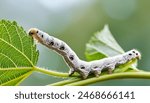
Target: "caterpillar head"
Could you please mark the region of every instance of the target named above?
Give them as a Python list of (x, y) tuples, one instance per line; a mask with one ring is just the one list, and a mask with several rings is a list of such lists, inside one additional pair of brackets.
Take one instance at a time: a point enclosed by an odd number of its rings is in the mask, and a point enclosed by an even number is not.
[(36, 28), (32, 28), (28, 30), (30, 31), (28, 32), (30, 36), (31, 36), (36, 40), (39, 42), (43, 43), (46, 39), (47, 35), (46, 37), (46, 33), (45, 33), (40, 30)]
[(135, 49), (133, 49), (128, 52), (127, 53), (127, 54), (130, 60), (131, 59), (137, 59), (135, 58), (140, 59), (141, 59), (141, 55), (140, 52)]
[(38, 29), (36, 28), (31, 28), (31, 30), (30, 28), (28, 32), (30, 36), (36, 35), (38, 33)]
[(30, 28), (28, 32), (29, 36), (31, 36), (36, 40), (39, 42), (41, 42), (41, 38), (37, 35), (39, 32), (40, 31), (36, 28), (31, 28), (31, 30)]

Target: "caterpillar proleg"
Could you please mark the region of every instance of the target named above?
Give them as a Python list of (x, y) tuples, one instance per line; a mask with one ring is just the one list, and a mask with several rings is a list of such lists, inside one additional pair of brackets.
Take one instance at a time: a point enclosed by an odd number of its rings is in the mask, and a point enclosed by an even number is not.
[(102, 70), (107, 69), (108, 69), (109, 73), (113, 73), (111, 72), (118, 66), (122, 64), (124, 64), (134, 59), (140, 59), (141, 57), (141, 56), (140, 52), (134, 49), (131, 50), (123, 54), (112, 57), (106, 58), (100, 60), (96, 60), (89, 62), (85, 61), (80, 59), (74, 51), (63, 41), (52, 36), (51, 36), (44, 32), (36, 28), (31, 28), (29, 31), (29, 35), (31, 36), (39, 42), (45, 46), (57, 52), (57, 53), (63, 57), (67, 64), (70, 68), (69, 74), (70, 76), (75, 73), (73, 72), (77, 72), (83, 77), (81, 78), (86, 79), (90, 73), (92, 73), (96, 76), (98, 76), (100, 75)]

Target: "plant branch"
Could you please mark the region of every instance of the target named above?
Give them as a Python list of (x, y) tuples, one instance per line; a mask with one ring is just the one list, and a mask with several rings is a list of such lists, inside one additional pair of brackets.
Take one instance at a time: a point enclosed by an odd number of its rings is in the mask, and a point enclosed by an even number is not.
[(66, 85), (71, 83), (76, 82), (81, 80), (81, 78), (72, 78), (74, 79), (65, 80), (58, 82), (50, 84), (48, 85), (51, 86), (61, 86)]
[(80, 81), (68, 84), (66, 85), (69, 86), (80, 86), (87, 85), (103, 81), (111, 80), (116, 79), (131, 78), (135, 78), (146, 79), (150, 79), (150, 72), (145, 72), (141, 71), (139, 72), (131, 72), (117, 73), (105, 75), (99, 77), (95, 77)]
[[(66, 77), (69, 77), (69, 74), (67, 73), (58, 72), (44, 69), (43, 68), (35, 67), (34, 66), (35, 69), (34, 70), (48, 75), (59, 77), (64, 77), (62, 78)], [(70, 77), (75, 77), (80, 76), (75, 74)]]

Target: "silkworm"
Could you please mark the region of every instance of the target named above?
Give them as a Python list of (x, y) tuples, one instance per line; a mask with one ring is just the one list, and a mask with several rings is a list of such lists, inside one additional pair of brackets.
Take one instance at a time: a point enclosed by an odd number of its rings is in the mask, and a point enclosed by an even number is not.
[(96, 76), (99, 76), (102, 70), (107, 69), (108, 69), (109, 73), (113, 73), (111, 72), (119, 65), (124, 64), (134, 59), (140, 59), (141, 57), (141, 56), (140, 52), (134, 49), (127, 52), (123, 54), (112, 57), (102, 59), (98, 60), (96, 60), (89, 62), (85, 61), (80, 59), (74, 51), (63, 41), (52, 36), (51, 36), (44, 32), (36, 28), (31, 28), (29, 31), (29, 35), (31, 36), (40, 43), (49, 48), (53, 50), (63, 57), (65, 61), (69, 67), (70, 68), (69, 72), (69, 76), (70, 76), (75, 73), (73, 72), (78, 72), (84, 80), (85, 79), (86, 79), (90, 73), (92, 73)]

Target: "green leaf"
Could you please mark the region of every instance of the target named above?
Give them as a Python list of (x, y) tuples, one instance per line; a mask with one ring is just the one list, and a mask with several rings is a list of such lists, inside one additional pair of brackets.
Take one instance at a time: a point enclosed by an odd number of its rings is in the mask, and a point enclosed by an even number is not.
[(87, 44), (86, 45), (86, 51), (85, 53), (87, 60), (91, 61), (92, 60), (96, 60), (101, 59), (105, 57), (108, 57), (124, 53), (124, 50), (122, 49), (114, 38), (109, 29), (108, 25), (105, 25), (104, 29), (102, 31), (98, 32), (92, 37), (91, 38)]
[[(16, 22), (12, 22), (5, 20), (1, 20), (0, 23), (0, 69), (1, 67), (0, 74), (1, 74), (0, 78), (1, 84), (5, 84), (5, 82), (10, 83), (9, 85), (11, 85), (18, 84), (22, 79), (26, 78), (27, 74), (26, 76), (22, 76), (24, 75), (29, 72), (30, 72), (29, 70), (24, 73), (21, 72), (25, 72), (25, 71), (21, 69), (17, 69), (18, 67), (32, 67), (29, 69), (32, 69), (37, 62), (39, 52), (36, 50), (36, 46), (33, 43), (32, 37), (31, 39), (23, 29), (22, 27), (18, 26)], [(13, 68), (14, 68), (15, 67), (17, 70), (17, 72), (14, 72), (10, 69)], [(18, 79), (14, 78), (14, 77), (18, 77), (18, 73), (20, 75)], [(9, 78), (9, 79), (7, 78), (8, 76)], [(13, 83), (11, 82), (12, 80), (13, 82)], [(10, 70), (7, 69), (9, 68)]]

